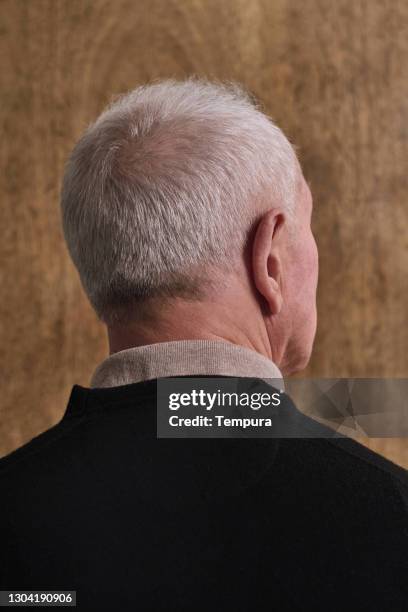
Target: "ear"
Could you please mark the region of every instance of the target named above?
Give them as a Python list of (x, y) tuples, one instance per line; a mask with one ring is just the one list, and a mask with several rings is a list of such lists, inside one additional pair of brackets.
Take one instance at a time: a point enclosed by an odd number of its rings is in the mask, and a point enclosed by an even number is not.
[(276, 209), (272, 209), (265, 214), (260, 221), (257, 227), (253, 244), (252, 259), (253, 278), (257, 289), (266, 301), (273, 316), (280, 312), (283, 301), (281, 289), (281, 263), (279, 255), (279, 246), (281, 230), (286, 220), (284, 214), (280, 211)]

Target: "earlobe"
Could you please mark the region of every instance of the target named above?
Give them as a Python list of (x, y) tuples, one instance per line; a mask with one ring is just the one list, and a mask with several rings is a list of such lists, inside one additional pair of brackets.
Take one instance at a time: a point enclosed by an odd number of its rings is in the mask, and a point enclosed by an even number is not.
[(256, 230), (253, 246), (252, 259), (252, 265), (254, 282), (257, 289), (267, 303), (271, 314), (275, 315), (279, 313), (282, 307), (281, 276), (281, 265), (279, 255), (279, 243), (278, 239), (281, 228), (284, 222), (284, 216), (280, 211), (274, 210), (270, 210), (261, 219)]

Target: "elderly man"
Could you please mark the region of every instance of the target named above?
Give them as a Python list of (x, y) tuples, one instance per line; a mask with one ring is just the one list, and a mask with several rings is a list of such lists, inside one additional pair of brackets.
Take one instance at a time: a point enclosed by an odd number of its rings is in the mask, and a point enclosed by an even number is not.
[(316, 329), (317, 248), (311, 230), (312, 198), (292, 145), (240, 85), (190, 78), (184, 81), (168, 80), (142, 86), (116, 99), (83, 134), (67, 162), (61, 197), (65, 238), (87, 295), (108, 331), (111, 355), (95, 370), (89, 389), (74, 385), (64, 416), (57, 425), (2, 460), (0, 472), (1, 494), (1, 589), (77, 590), (77, 606), (85, 610), (318, 610), (408, 610), (408, 479), (405, 471), (348, 438), (331, 436), (329, 430), (300, 414), (285, 393), (279, 411), (297, 426), (297, 436), (249, 439), (157, 439), (156, 398), (158, 378), (206, 376), (278, 380), (307, 366)]

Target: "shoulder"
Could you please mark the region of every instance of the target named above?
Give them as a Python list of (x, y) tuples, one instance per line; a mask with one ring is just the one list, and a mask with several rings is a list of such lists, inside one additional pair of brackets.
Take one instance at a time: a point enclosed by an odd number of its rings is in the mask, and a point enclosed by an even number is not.
[(358, 501), (377, 506), (383, 505), (385, 513), (392, 509), (402, 511), (408, 515), (408, 471), (349, 437), (340, 438), (314, 438), (290, 440), (281, 440), (280, 449), (280, 462), (293, 472), (299, 482), (310, 483), (318, 490), (327, 492), (327, 500), (331, 496), (342, 500), (342, 503), (351, 505)]
[(340, 458), (346, 456), (358, 466), (360, 470), (374, 472), (385, 477), (390, 477), (395, 480), (406, 486), (408, 483), (408, 471), (390, 460), (366, 447), (362, 444), (348, 437), (342, 438), (334, 438), (326, 440), (331, 446), (331, 452)]
[(0, 485), (4, 489), (5, 481), (10, 489), (18, 487), (23, 475), (30, 479), (39, 467), (45, 468), (44, 472), (47, 473), (47, 468), (63, 459), (64, 454), (70, 445), (75, 444), (75, 436), (70, 435), (73, 431), (83, 420), (84, 413), (81, 409), (83, 401), (79, 394), (80, 387), (74, 386), (71, 392), (68, 404), (60, 420), (48, 429), (37, 435), (21, 446), (0, 459)]
[(390, 494), (396, 499), (408, 515), (408, 471), (390, 460), (366, 447), (360, 443), (352, 439), (346, 437), (344, 438), (327, 440), (328, 445), (330, 446), (333, 457), (339, 462), (347, 463), (349, 466), (353, 466), (353, 477), (356, 482), (364, 485), (365, 481), (385, 488), (390, 490)]
[(408, 471), (386, 458), (353, 439), (346, 436), (334, 437), (319, 437), (314, 438), (298, 439), (293, 441), (297, 451), (295, 456), (291, 449), (292, 443), (290, 439), (281, 441), (281, 445), (287, 461), (308, 463), (315, 466), (322, 465), (338, 469), (339, 474), (346, 473), (352, 468), (351, 477), (362, 474), (367, 475), (371, 474), (373, 477), (389, 479), (397, 481), (403, 486), (408, 484)]

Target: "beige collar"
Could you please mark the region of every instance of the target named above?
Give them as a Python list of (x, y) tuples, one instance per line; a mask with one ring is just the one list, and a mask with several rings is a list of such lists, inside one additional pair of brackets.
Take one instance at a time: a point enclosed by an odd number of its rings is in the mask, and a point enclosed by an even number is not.
[(183, 340), (152, 344), (128, 349), (113, 354), (103, 361), (96, 369), (91, 380), (91, 387), (114, 387), (159, 378), (192, 375), (210, 375), (258, 378), (262, 379), (276, 387), (276, 381), (279, 380), (280, 390), (284, 389), (282, 374), (279, 369), (272, 361), (260, 354), (250, 349), (224, 341), (204, 340)]

